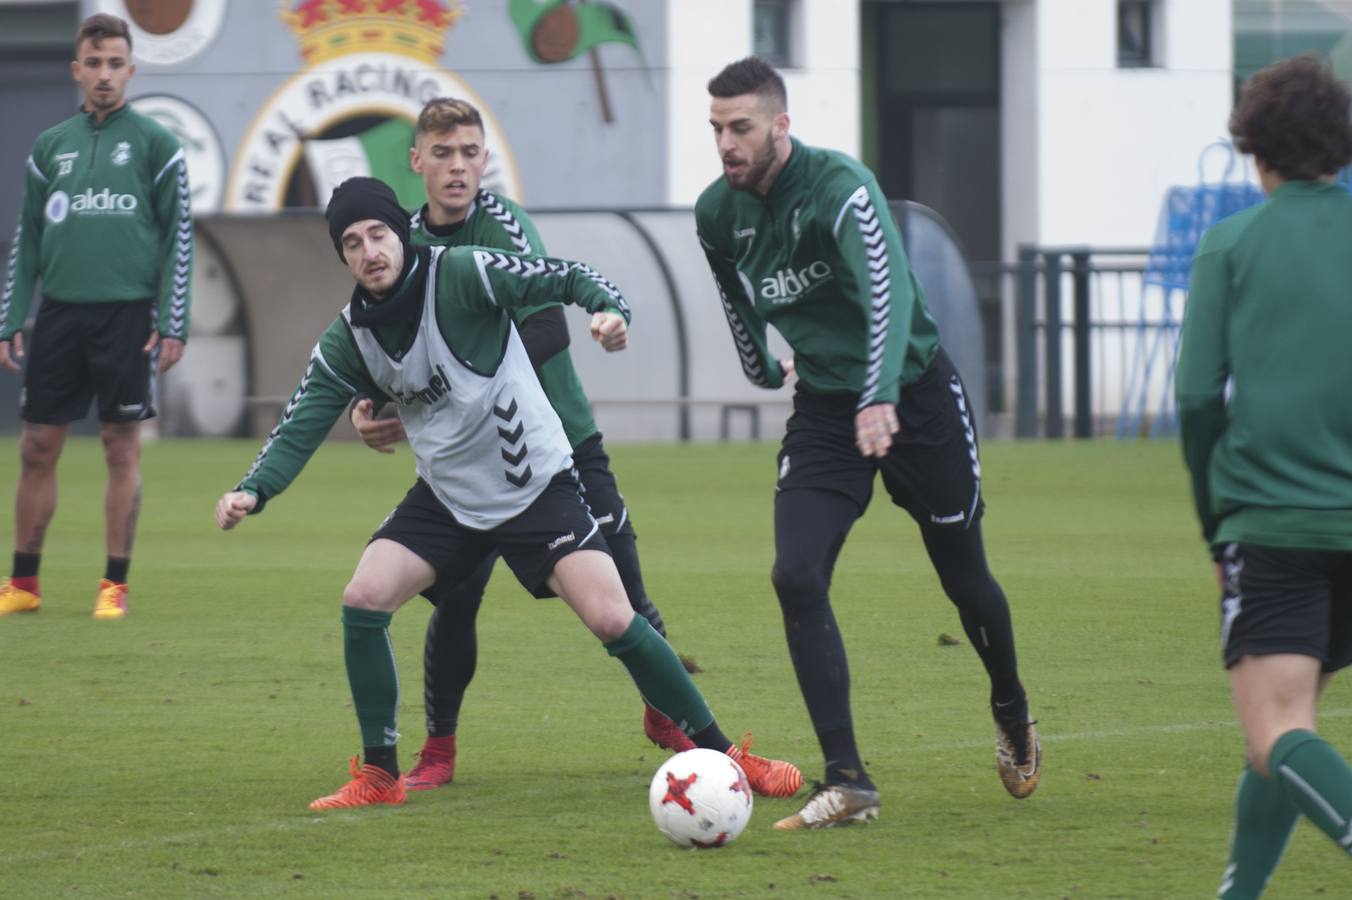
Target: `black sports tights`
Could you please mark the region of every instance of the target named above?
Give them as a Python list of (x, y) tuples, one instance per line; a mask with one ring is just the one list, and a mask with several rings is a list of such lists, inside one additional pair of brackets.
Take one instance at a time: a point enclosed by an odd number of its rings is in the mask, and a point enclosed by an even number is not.
[[(846, 496), (825, 491), (801, 489), (777, 493), (775, 507), (776, 558), (771, 577), (781, 606), (789, 652), (812, 723), (819, 737), (846, 732), (849, 754), (823, 746), (827, 759), (854, 756), (847, 658), (828, 595), (835, 562), (846, 537), (860, 510)], [(934, 527), (921, 527), (925, 548), (950, 600), (957, 606), (964, 630), (991, 677), (993, 697), (1004, 698), (1018, 691), (1016, 655), (1008, 606), (1004, 594), (987, 567), (979, 521), (966, 530)]]

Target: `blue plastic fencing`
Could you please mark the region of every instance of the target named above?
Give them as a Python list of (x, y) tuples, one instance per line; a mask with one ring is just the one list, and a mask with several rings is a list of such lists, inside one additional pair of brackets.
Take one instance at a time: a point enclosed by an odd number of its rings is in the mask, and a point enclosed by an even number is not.
[[(1195, 250), (1205, 231), (1228, 216), (1263, 201), (1262, 188), (1247, 179), (1248, 172), (1229, 141), (1219, 141), (1206, 147), (1199, 156), (1199, 184), (1173, 187), (1166, 194), (1142, 282), (1142, 300), (1136, 328), (1136, 354), (1133, 358), (1117, 429), (1117, 438), (1139, 435), (1151, 391), (1161, 391), (1150, 431), (1151, 437), (1171, 436), (1177, 432), (1177, 419), (1173, 396), (1173, 379), (1179, 344), (1182, 309)], [(1145, 294), (1158, 290), (1161, 306), (1158, 317), (1147, 315), (1152, 308)], [(1218, 160), (1224, 161), (1219, 181), (1207, 181), (1207, 168)], [(1157, 366), (1164, 366), (1162, 387), (1153, 376)]]

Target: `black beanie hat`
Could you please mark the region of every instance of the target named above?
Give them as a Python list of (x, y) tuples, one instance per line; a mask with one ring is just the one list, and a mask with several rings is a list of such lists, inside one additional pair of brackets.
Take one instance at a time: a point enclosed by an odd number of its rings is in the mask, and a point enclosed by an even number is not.
[(380, 220), (389, 226), (399, 237), (402, 243), (407, 246), (410, 238), (409, 215), (400, 205), (394, 192), (386, 183), (375, 178), (359, 176), (347, 179), (335, 189), (327, 207), (326, 216), (330, 235), (339, 257), (345, 261), (342, 248), (342, 236), (346, 229), (356, 222), (368, 219)]

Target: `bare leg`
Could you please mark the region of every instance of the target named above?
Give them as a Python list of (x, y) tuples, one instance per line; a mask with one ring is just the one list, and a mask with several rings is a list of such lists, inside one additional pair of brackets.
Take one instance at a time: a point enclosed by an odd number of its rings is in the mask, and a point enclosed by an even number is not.
[(1274, 654), (1261, 656), (1245, 656), (1229, 670), (1234, 704), (1246, 737), (1246, 751), (1250, 766), (1263, 777), (1269, 777), (1268, 761), (1274, 744), (1282, 735), (1295, 729), (1315, 731), (1315, 705), (1321, 685), (1320, 662), (1315, 658), (1297, 654)]
[(130, 558), (141, 503), (140, 446), (140, 422), (106, 422), (101, 424), (101, 434), (108, 473), (108, 483), (105, 496), (106, 542), (108, 557)]
[(433, 584), (435, 572), (430, 564), (398, 542), (382, 538), (367, 545), (343, 594), (343, 606), (389, 613), (395, 612), (411, 598)]
[(548, 580), (549, 587), (563, 599), (594, 635), (604, 643), (614, 642), (624, 635), (636, 614), (629, 604), (622, 581), (609, 555), (598, 550), (579, 550), (559, 560)]
[(67, 425), (24, 424), (20, 442), (21, 471), (16, 493), (16, 550), (22, 553), (36, 554), (42, 552), (46, 532), (54, 513), (57, 500), (57, 482), (56, 467), (64, 445), (68, 429)]

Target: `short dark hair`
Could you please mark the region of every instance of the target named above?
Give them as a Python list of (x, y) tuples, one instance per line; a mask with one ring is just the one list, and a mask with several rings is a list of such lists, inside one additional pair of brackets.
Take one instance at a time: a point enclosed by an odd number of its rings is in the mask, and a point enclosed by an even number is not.
[(89, 40), (95, 48), (99, 47), (105, 38), (122, 38), (126, 40), (130, 52), (132, 45), (132, 36), (127, 22), (118, 16), (103, 13), (90, 16), (83, 21), (78, 29), (75, 41), (75, 55), (78, 59), (83, 42)]
[(480, 112), (470, 103), (462, 99), (447, 97), (438, 97), (427, 102), (419, 114), (415, 129), (415, 136), (427, 133), (443, 133), (464, 125), (477, 127), (482, 131), (484, 127)]
[(783, 79), (775, 69), (761, 57), (752, 55), (727, 65), (713, 78), (708, 82), (707, 88), (710, 95), (716, 98), (728, 98), (754, 93), (773, 103), (777, 111), (787, 110), (787, 93)]
[(1313, 53), (1307, 53), (1264, 67), (1248, 79), (1228, 122), (1238, 150), (1252, 155), (1286, 179), (1312, 180), (1336, 172), (1352, 161), (1352, 93), (1326, 61)]

